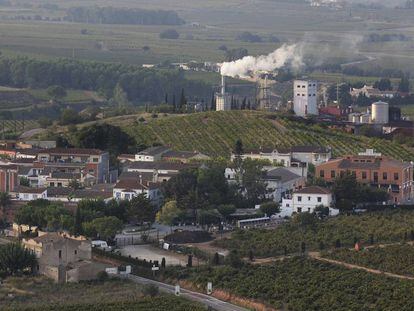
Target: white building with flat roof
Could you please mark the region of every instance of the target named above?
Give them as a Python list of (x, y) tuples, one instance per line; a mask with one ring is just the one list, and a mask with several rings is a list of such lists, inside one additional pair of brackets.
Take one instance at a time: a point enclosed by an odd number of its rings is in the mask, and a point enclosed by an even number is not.
[(298, 116), (303, 117), (310, 115), (318, 115), (317, 99), (317, 95), (318, 85), (316, 81), (299, 80), (295, 80), (294, 83), (293, 95), (294, 99), (293, 106), (294, 113)]

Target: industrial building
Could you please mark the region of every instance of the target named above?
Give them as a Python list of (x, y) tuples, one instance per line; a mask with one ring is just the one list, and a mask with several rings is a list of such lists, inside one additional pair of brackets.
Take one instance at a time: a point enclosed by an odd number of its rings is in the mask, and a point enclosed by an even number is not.
[(311, 115), (318, 115), (317, 98), (317, 94), (318, 86), (316, 81), (296, 80), (294, 82), (294, 90), (293, 88), (294, 95), (293, 108), (294, 112), (297, 116), (304, 117)]
[(226, 94), (225, 81), (225, 77), (226, 76), (222, 75), (222, 80), (221, 91), (220, 93), (216, 93), (216, 111), (227, 111), (231, 110), (231, 95), (227, 93)]

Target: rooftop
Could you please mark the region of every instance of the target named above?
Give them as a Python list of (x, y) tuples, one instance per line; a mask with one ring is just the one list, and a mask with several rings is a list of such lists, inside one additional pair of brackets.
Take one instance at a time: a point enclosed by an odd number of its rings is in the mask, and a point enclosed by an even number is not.
[(295, 193), (300, 194), (331, 194), (332, 192), (328, 189), (323, 187), (317, 186), (309, 186), (295, 192)]
[(44, 153), (54, 155), (83, 155), (87, 156), (94, 155), (101, 155), (106, 153), (106, 151), (103, 151), (98, 149), (78, 148), (52, 148), (50, 149), (45, 149), (40, 152), (40, 153)]
[(41, 194), (43, 193), (48, 190), (45, 188), (39, 188), (23, 187), (19, 187), (19, 193), (32, 194)]
[(131, 170), (149, 169), (162, 170), (182, 170), (188, 168), (193, 167), (193, 165), (180, 163), (176, 162), (160, 161), (158, 162), (134, 162), (130, 165), (128, 169)]
[(145, 190), (154, 189), (158, 188), (158, 184), (151, 182), (146, 182), (140, 183), (139, 180), (131, 179), (123, 179), (125, 180), (120, 180), (114, 187), (115, 189), (132, 190), (144, 189)]
[(301, 177), (301, 176), (296, 174), (285, 168), (279, 167), (265, 172), (265, 174), (264, 178), (267, 179), (274, 180), (278, 180), (282, 182), (282, 183), (297, 179)]
[(170, 150), (170, 148), (165, 146), (153, 146), (155, 147), (150, 147), (142, 151), (137, 153), (139, 155), (148, 155), (152, 156), (165, 153), (166, 152)]

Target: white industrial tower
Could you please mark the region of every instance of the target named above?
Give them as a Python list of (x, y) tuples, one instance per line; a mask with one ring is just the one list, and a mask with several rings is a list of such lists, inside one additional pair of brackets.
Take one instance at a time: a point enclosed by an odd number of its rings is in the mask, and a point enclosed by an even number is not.
[(221, 91), (220, 93), (216, 93), (216, 111), (227, 111), (231, 110), (231, 98), (230, 94), (226, 93), (225, 82), (225, 77), (226, 76), (222, 75), (222, 80)]
[(317, 92), (318, 86), (316, 81), (296, 80), (294, 82), (294, 103), (293, 108), (294, 112), (297, 116), (304, 117), (311, 115), (318, 115), (317, 98)]

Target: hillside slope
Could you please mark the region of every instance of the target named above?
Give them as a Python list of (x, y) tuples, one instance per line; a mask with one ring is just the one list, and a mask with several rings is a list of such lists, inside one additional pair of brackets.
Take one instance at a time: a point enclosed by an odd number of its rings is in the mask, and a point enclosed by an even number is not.
[(156, 143), (170, 145), (177, 150), (196, 150), (214, 156), (221, 156), (228, 157), (237, 139), (242, 139), (245, 148), (262, 147), (288, 147), (296, 145), (311, 145), (330, 146), (336, 156), (347, 154), (354, 154), (368, 148), (372, 148), (386, 155), (399, 159), (414, 160), (414, 151), (406, 147), (381, 139), (362, 137), (331, 130), (323, 129), (318, 126), (307, 126), (301, 123), (295, 122), (270, 114), (248, 111), (231, 111), (229, 112), (209, 112), (180, 116), (173, 116), (161, 119), (154, 119), (143, 122), (125, 123), (121, 125), (126, 131), (136, 138), (137, 142), (149, 145)]

